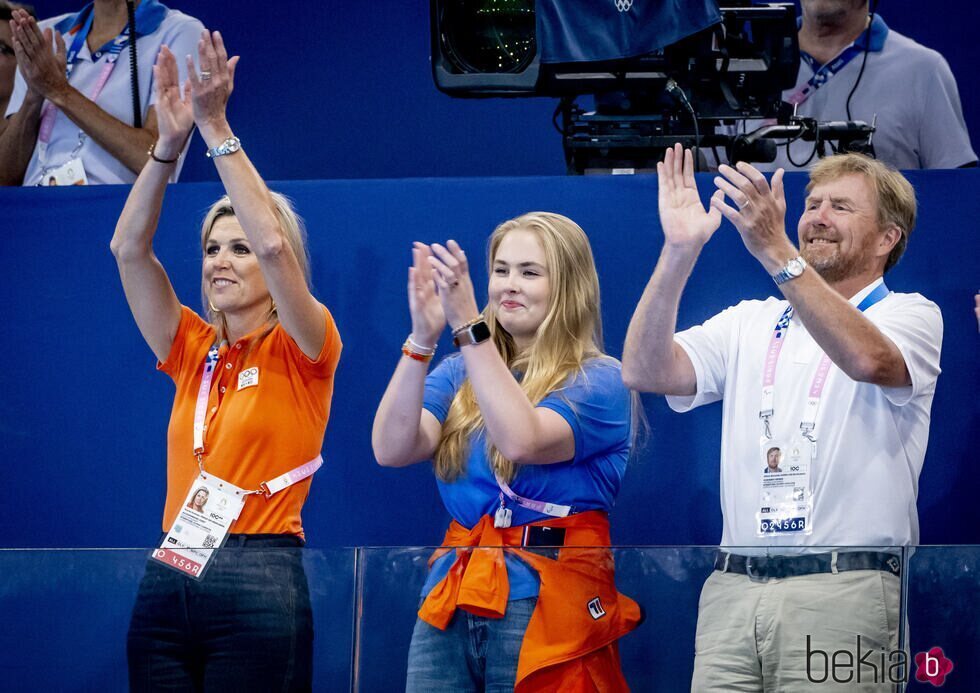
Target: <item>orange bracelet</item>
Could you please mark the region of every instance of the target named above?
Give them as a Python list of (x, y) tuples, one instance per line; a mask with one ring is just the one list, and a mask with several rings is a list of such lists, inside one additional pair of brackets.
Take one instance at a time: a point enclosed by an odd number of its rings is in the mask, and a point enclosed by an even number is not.
[(402, 346), (402, 353), (406, 356), (410, 357), (414, 360), (422, 362), (428, 362), (432, 360), (434, 354), (421, 354), (411, 350), (406, 346)]

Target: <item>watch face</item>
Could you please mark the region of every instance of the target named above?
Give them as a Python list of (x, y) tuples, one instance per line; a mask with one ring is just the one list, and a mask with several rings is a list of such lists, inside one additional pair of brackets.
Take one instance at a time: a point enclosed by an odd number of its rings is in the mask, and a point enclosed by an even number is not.
[(473, 337), (473, 343), (480, 343), (490, 338), (490, 331), (488, 325), (483, 320), (474, 324), (471, 328), (471, 333)]
[(786, 268), (788, 274), (793, 277), (797, 277), (800, 276), (805, 268), (805, 265), (801, 262), (799, 257), (788, 262)]

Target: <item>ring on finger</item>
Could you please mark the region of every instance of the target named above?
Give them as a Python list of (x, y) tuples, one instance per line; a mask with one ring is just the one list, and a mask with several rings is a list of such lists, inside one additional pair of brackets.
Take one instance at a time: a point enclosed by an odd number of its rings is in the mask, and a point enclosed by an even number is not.
[(206, 70), (202, 70), (200, 73), (200, 79), (203, 81), (209, 80), (213, 77), (211, 71)]

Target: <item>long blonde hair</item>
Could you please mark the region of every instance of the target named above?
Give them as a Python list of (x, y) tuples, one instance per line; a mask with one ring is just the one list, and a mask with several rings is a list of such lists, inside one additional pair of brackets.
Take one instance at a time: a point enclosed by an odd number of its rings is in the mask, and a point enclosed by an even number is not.
[[(289, 198), (280, 193), (269, 191), (270, 196), (283, 237), (291, 248), (298, 261), (306, 284), (310, 286), (310, 260), (307, 248), (307, 235), (303, 220), (295, 211)], [(202, 252), (207, 253), (207, 245), (214, 225), (219, 218), (236, 215), (229, 197), (225, 195), (210, 206), (202, 223), (200, 237)], [(202, 283), (201, 287), (203, 307), (208, 320), (215, 329), (218, 342), (226, 339), (227, 327), (223, 313), (213, 309), (209, 297), (207, 284), (202, 274)], [(268, 328), (262, 336), (268, 333), (278, 322), (278, 314), (273, 301), (267, 324)]]
[[(530, 348), (519, 354), (512, 336), (499, 324), (492, 306), (488, 305), (483, 311), (494, 344), (510, 370), (522, 373), (521, 387), (533, 406), (557, 389), (571, 376), (580, 371), (585, 360), (602, 355), (602, 344), (599, 284), (594, 260), (587, 236), (577, 224), (565, 216), (546, 212), (531, 212), (500, 224), (490, 237), (488, 247), (488, 266), (491, 271), (498, 248), (508, 232), (519, 229), (533, 233), (544, 249), (550, 283), (549, 307)], [(484, 424), (472, 386), (468, 378), (454, 397), (443, 425), (442, 436), (434, 457), (435, 472), (440, 480), (453, 482), (464, 471), (470, 437), (483, 429)], [(509, 483), (517, 473), (516, 465), (505, 458), (487, 438), (487, 454), (492, 470)]]

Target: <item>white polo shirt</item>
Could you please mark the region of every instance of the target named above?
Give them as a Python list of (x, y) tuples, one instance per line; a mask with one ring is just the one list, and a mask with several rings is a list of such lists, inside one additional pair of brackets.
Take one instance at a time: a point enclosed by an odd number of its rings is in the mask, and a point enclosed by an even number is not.
[[(928, 439), (930, 411), (938, 375), (943, 326), (940, 308), (920, 295), (891, 292), (864, 313), (900, 349), (912, 379), (910, 387), (888, 388), (854, 381), (832, 365), (816, 419), (817, 456), (811, 471), (812, 502), (811, 534), (791, 533), (757, 537), (761, 471), (766, 465), (759, 447), (763, 429), (759, 416), (764, 361), (775, 324), (789, 304), (786, 300), (745, 301), (674, 337), (692, 360), (697, 378), (697, 394), (690, 397), (666, 397), (670, 407), (679, 413), (723, 399), (720, 479), (723, 526), (721, 545), (729, 547), (807, 546), (811, 547), (892, 546), (918, 543), (919, 533), (916, 504), (918, 482)], [(792, 318), (776, 368), (772, 438), (787, 440), (799, 431), (807, 394), (822, 352), (798, 317)], [(850, 299), (855, 307), (882, 282), (880, 278)]]
[[(136, 9), (138, 70), (141, 113), (144, 123), (148, 110), (155, 102), (152, 68), (162, 44), (166, 44), (176, 56), (181, 84), (186, 78), (185, 55), (197, 56), (197, 42), (204, 28), (198, 20), (175, 10), (171, 10), (154, 0), (143, 0)], [(79, 142), (80, 128), (63, 113), (57, 111), (44, 167), (39, 160), (39, 148), (36, 144), (24, 178), (24, 186), (37, 185), (45, 172), (67, 163)], [(130, 56), (130, 49), (127, 44), (119, 55), (116, 64), (96, 101), (100, 108), (128, 125), (133, 125)], [(90, 184), (130, 184), (137, 176), (86, 134), (78, 154), (82, 160)], [(81, 48), (70, 78), (70, 85), (89, 98), (101, 75), (108, 55), (99, 50), (93, 55), (86, 42)], [(75, 37), (69, 33), (78, 23), (81, 13), (64, 15), (38, 23), (42, 30), (49, 27), (61, 33), (69, 50)], [(19, 70), (5, 117), (9, 117), (20, 109), (26, 93), (26, 84)], [(174, 172), (171, 180), (177, 180), (187, 146)]]

